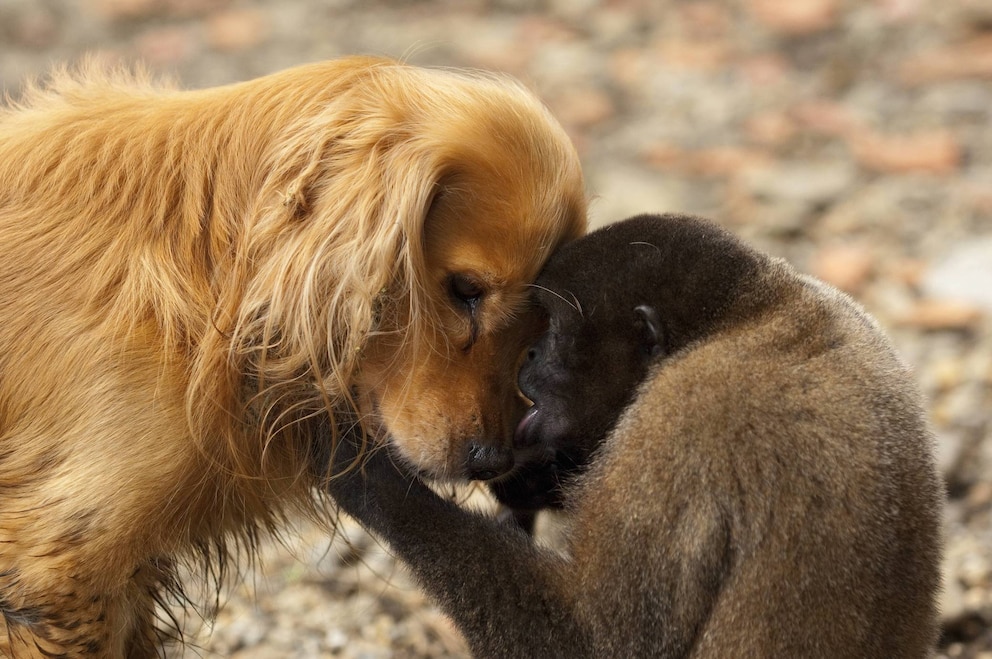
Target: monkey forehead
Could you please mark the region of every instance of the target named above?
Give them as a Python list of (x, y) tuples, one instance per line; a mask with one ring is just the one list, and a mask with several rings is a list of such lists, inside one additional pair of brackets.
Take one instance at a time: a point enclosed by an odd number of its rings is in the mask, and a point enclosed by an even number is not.
[(535, 302), (549, 314), (551, 325), (563, 334), (586, 337), (591, 341), (604, 337), (625, 336), (631, 327), (636, 306), (647, 305), (656, 309), (663, 322), (670, 347), (674, 348), (700, 338), (730, 317), (757, 313), (756, 300), (742, 294), (768, 283), (762, 273), (769, 273), (769, 259), (715, 223), (695, 217), (675, 215), (643, 215), (605, 226), (578, 240), (566, 244), (554, 253), (536, 281)]

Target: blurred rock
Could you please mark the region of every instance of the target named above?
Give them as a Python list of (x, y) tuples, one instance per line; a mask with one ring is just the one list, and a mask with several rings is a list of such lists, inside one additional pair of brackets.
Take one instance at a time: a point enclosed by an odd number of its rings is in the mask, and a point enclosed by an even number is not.
[(992, 238), (986, 238), (957, 245), (926, 273), (921, 282), (922, 289), (926, 295), (935, 298), (965, 301), (983, 307), (987, 312), (992, 312)]
[(135, 49), (142, 60), (154, 66), (165, 67), (171, 66), (190, 58), (193, 54), (197, 46), (196, 39), (188, 28), (177, 26), (171, 26), (150, 29), (137, 37), (135, 44)]
[(939, 472), (946, 478), (954, 473), (964, 453), (965, 445), (965, 439), (962, 432), (938, 432), (936, 440), (935, 453), (936, 461)]
[(589, 181), (589, 187), (594, 196), (590, 208), (590, 224), (592, 228), (636, 214), (645, 213), (678, 212), (686, 210), (683, 195), (684, 186), (674, 179), (650, 172), (646, 173), (641, 170), (622, 163), (614, 163), (613, 167), (605, 168)]
[(216, 50), (232, 52), (251, 49), (261, 43), (267, 34), (268, 19), (262, 10), (248, 9), (237, 9), (218, 12), (210, 16), (206, 25), (206, 35), (207, 43)]
[(859, 129), (862, 123), (849, 108), (837, 102), (824, 100), (800, 102), (791, 108), (791, 114), (802, 127), (817, 132), (832, 136), (842, 136), (847, 135)]
[(567, 127), (577, 129), (584, 129), (608, 120), (615, 115), (616, 109), (612, 97), (603, 91), (593, 87), (586, 86), (568, 89), (555, 98), (552, 105), (552, 109), (556, 117)]
[(897, 319), (901, 324), (914, 327), (923, 330), (966, 330), (975, 328), (983, 317), (982, 309), (973, 304), (951, 300), (924, 299), (917, 302), (912, 308)]
[(743, 126), (744, 132), (752, 142), (762, 145), (776, 147), (784, 145), (797, 134), (796, 122), (787, 114), (780, 112), (769, 111), (753, 115), (747, 119)]
[(686, 150), (671, 144), (658, 143), (649, 146), (643, 151), (642, 156), (646, 162), (657, 169), (676, 172), (692, 176), (705, 177), (728, 177), (741, 175), (768, 164), (769, 158), (764, 151), (752, 148), (733, 146), (717, 146), (696, 150)]
[(992, 79), (992, 35), (981, 35), (964, 42), (946, 45), (922, 52), (907, 59), (900, 67), (900, 76), (903, 82), (910, 85), (919, 85), (942, 81), (966, 78)]
[(792, 36), (806, 35), (834, 27), (837, 23), (839, 8), (839, 0), (746, 0), (745, 6), (758, 22), (775, 32)]
[(88, 6), (110, 20), (132, 19), (151, 14), (155, 12), (160, 4), (157, 0), (86, 0)]
[(811, 257), (810, 268), (811, 274), (846, 292), (855, 294), (861, 291), (869, 280), (873, 272), (876, 258), (874, 252), (865, 245), (852, 243), (828, 245), (820, 248)]
[(5, 35), (19, 46), (31, 49), (40, 50), (54, 45), (59, 37), (60, 25), (56, 17), (50, 9), (40, 4), (38, 4), (6, 17), (0, 9), (0, 21), (6, 22), (6, 25), (0, 25), (0, 35)]
[(722, 3), (709, 0), (695, 0), (694, 2), (676, 5), (675, 9), (679, 14), (687, 33), (696, 38), (704, 38), (725, 36), (735, 28), (734, 20), (729, 7)]
[(849, 143), (858, 162), (869, 169), (887, 173), (924, 173), (944, 175), (954, 173), (959, 167), (962, 156), (961, 145), (947, 130), (936, 130), (904, 135), (885, 135), (861, 130), (851, 136)]
[(468, 65), (517, 74), (523, 70), (534, 55), (534, 44), (524, 42), (519, 37), (519, 26), (514, 22), (493, 17), (489, 20), (488, 29), (481, 33), (475, 34), (461, 46)]
[(918, 15), (920, 8), (921, 0), (875, 0), (875, 4), (886, 22), (891, 23), (898, 23), (906, 21)]
[(940, 613), (941, 619), (945, 621), (953, 621), (963, 616), (967, 610), (964, 599), (965, 590), (954, 576), (945, 573), (939, 600), (938, 605)]
[(843, 195), (855, 182), (855, 172), (849, 163), (840, 160), (827, 162), (781, 161), (762, 167), (754, 167), (742, 173), (741, 181), (746, 189), (754, 196), (761, 199), (799, 202), (809, 205), (825, 204)]
[(788, 83), (791, 70), (789, 63), (785, 58), (779, 55), (767, 54), (761, 54), (740, 59), (737, 64), (737, 70), (744, 80), (757, 87), (766, 87)]
[(666, 40), (657, 46), (655, 51), (661, 64), (669, 68), (709, 72), (718, 70), (728, 62), (732, 54), (728, 44), (721, 41), (696, 41), (688, 40)]

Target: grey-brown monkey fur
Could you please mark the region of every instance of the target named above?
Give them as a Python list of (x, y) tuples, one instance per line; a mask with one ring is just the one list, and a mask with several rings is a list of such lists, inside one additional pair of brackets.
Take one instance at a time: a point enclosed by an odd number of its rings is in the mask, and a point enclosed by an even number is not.
[(478, 657), (726, 657), (907, 658), (928, 656), (936, 637), (935, 594), (938, 590), (942, 488), (933, 463), (931, 434), (911, 376), (873, 320), (847, 296), (751, 248), (711, 223), (683, 216), (641, 216), (600, 230), (559, 250), (538, 279), (535, 298), (547, 314), (549, 327), (524, 364), (519, 383), (537, 409), (518, 432), (519, 441), (553, 451), (578, 447), (578, 466), (589, 465), (559, 496), (572, 519), (564, 553), (537, 546), (521, 529), (457, 507), (394, 467), (386, 451), (374, 452), (363, 469), (333, 479), (331, 490), (342, 506), (391, 546), (456, 623)]

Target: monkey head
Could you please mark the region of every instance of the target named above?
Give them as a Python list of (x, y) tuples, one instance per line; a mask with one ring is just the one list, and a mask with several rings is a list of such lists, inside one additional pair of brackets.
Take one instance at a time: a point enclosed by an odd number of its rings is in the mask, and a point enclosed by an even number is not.
[(560, 248), (549, 260), (534, 285), (532, 300), (545, 316), (546, 330), (529, 349), (518, 376), (519, 390), (534, 403), (516, 429), (515, 443), (521, 468), (492, 486), (499, 501), (518, 511), (560, 506), (563, 485), (584, 467), (635, 396), (651, 365), (707, 334), (719, 324), (734, 293), (757, 266), (753, 251), (717, 225), (680, 216), (642, 216), (609, 225)]

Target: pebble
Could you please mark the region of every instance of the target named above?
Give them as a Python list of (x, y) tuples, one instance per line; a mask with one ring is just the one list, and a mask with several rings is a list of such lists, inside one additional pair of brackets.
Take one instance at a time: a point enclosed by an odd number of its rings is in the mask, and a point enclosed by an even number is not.
[(745, 5), (757, 21), (777, 33), (793, 36), (806, 35), (828, 29), (836, 25), (839, 12), (839, 0), (746, 0)]
[(816, 251), (811, 260), (810, 269), (811, 274), (832, 285), (848, 293), (856, 294), (862, 291), (872, 275), (875, 268), (876, 257), (874, 251), (865, 245), (850, 243), (825, 246)]
[(988, 312), (992, 312), (992, 237), (954, 244), (946, 255), (924, 274), (921, 283), (922, 289), (926, 295), (936, 298), (957, 300), (974, 304), (981, 307)]
[(563, 92), (554, 102), (553, 107), (555, 114), (564, 125), (574, 131), (586, 129), (611, 119), (616, 113), (615, 103), (611, 96), (600, 89), (586, 86), (573, 88)]
[(168, 26), (152, 28), (137, 37), (135, 41), (135, 50), (140, 58), (151, 65), (166, 68), (188, 59), (193, 56), (197, 46), (194, 36), (188, 28), (177, 26)]
[(982, 319), (984, 315), (981, 308), (973, 304), (954, 300), (934, 299), (921, 299), (909, 310), (896, 319), (899, 323), (927, 331), (948, 330), (966, 330), (975, 328)]
[(265, 14), (261, 10), (245, 9), (233, 9), (215, 13), (209, 17), (206, 24), (207, 32), (207, 41), (210, 46), (219, 51), (232, 52), (247, 50), (258, 46), (266, 38), (268, 21)]
[(795, 120), (785, 113), (774, 111), (768, 111), (750, 116), (743, 125), (744, 132), (752, 142), (763, 146), (778, 147), (785, 145), (796, 136), (798, 131)]
[(849, 144), (856, 160), (868, 169), (887, 173), (901, 174), (918, 172), (941, 175), (947, 175), (956, 172), (962, 159), (962, 147), (949, 131), (943, 129), (906, 135), (889, 135), (859, 130), (850, 137)]
[(983, 34), (962, 42), (941, 46), (921, 52), (907, 59), (900, 68), (901, 81), (909, 85), (921, 85), (949, 80), (975, 78), (980, 79), (992, 79), (992, 36)]

